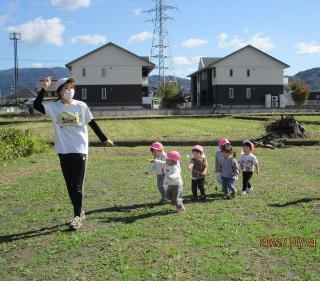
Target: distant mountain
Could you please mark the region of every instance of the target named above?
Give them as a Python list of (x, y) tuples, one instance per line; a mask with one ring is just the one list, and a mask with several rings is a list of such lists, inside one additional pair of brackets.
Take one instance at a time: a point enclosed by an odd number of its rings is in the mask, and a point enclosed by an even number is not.
[[(184, 78), (176, 77), (178, 83), (182, 88), (185, 92), (190, 92), (191, 88), (191, 80), (189, 79)], [(153, 75), (149, 76), (149, 86), (150, 90), (157, 88), (159, 81), (159, 76), (157, 75)], [(173, 81), (174, 79), (174, 77), (172, 76), (166, 76), (166, 79), (169, 80)]]
[[(70, 71), (64, 67), (56, 67), (52, 68), (25, 68), (19, 69), (19, 87), (34, 90), (36, 85), (39, 80), (44, 78), (48, 76), (52, 76), (54, 80), (55, 79), (59, 79), (70, 75)], [(2, 96), (6, 96), (10, 94), (10, 90), (13, 86), (14, 74), (14, 69), (9, 69), (7, 70), (0, 70), (0, 88)]]
[(293, 81), (294, 80), (300, 80), (309, 85), (311, 89), (316, 90), (320, 89), (320, 67), (315, 67), (317, 68), (307, 69), (309, 70), (299, 72), (293, 76), (289, 77), (289, 82)]

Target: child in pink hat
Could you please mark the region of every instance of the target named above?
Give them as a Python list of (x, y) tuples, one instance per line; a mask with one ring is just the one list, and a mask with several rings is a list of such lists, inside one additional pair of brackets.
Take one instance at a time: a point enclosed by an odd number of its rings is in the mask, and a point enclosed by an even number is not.
[(200, 199), (204, 201), (206, 198), (205, 190), (204, 187), (205, 177), (207, 173), (208, 168), (208, 164), (204, 154), (204, 150), (202, 146), (198, 145), (196, 145), (192, 147), (192, 156), (190, 160), (190, 162), (188, 166), (188, 170), (192, 172), (192, 184), (191, 182), (192, 190), (192, 201), (194, 201), (198, 200), (197, 188), (198, 189), (200, 190)]
[(164, 204), (166, 203), (165, 194), (165, 189), (164, 185), (165, 175), (166, 157), (166, 153), (164, 151), (164, 146), (159, 142), (154, 142), (150, 147), (151, 152), (153, 156), (153, 159), (147, 161), (153, 164), (151, 166), (148, 170), (146, 170), (145, 174), (149, 174), (153, 171), (155, 170), (157, 175), (157, 186), (159, 191), (161, 195), (160, 204)]
[(241, 195), (245, 195), (254, 189), (252, 187), (250, 181), (252, 177), (254, 171), (256, 167), (256, 173), (259, 174), (260, 172), (259, 164), (257, 158), (253, 153), (254, 149), (254, 145), (251, 141), (247, 140), (243, 141), (243, 151), (240, 157), (239, 164), (240, 167), (242, 171), (243, 181), (243, 186), (242, 190)]
[(178, 151), (172, 151), (168, 153), (166, 157), (165, 176), (166, 196), (171, 202), (172, 205), (175, 205), (175, 211), (177, 212), (184, 211), (185, 209), (182, 198), (183, 186), (183, 182), (181, 176), (181, 169), (179, 163), (181, 157)]

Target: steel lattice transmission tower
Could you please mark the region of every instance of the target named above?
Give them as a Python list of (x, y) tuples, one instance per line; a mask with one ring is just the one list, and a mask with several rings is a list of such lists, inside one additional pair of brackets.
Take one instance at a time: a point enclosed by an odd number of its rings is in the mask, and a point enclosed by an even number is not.
[(165, 0), (153, 0), (154, 4), (153, 8), (147, 11), (152, 17), (151, 21), (154, 25), (153, 39), (152, 43), (151, 54), (151, 61), (156, 64), (156, 68), (158, 72), (159, 78), (159, 84), (166, 82), (166, 74), (170, 73), (173, 77), (174, 82), (176, 82), (176, 79), (174, 71), (173, 61), (171, 49), (169, 43), (168, 28), (167, 24), (169, 20), (174, 20), (174, 18), (167, 15), (167, 11), (170, 10), (176, 9), (176, 7), (167, 5), (165, 4)]

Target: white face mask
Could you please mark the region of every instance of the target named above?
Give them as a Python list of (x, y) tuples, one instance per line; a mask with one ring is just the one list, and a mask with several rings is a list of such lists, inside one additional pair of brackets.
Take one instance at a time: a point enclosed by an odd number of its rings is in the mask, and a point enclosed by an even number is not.
[(70, 101), (71, 100), (73, 99), (75, 91), (74, 93), (74, 89), (70, 89), (72, 90), (65, 90), (63, 93), (63, 98)]

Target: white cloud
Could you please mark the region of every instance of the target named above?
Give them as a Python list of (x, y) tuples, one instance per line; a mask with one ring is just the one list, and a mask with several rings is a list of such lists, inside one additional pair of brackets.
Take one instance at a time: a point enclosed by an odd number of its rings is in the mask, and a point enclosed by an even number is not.
[(191, 59), (193, 63), (197, 63), (198, 65), (200, 58), (203, 56), (194, 56), (196, 57), (192, 57), (192, 59)]
[(18, 26), (14, 26), (8, 27), (9, 32), (15, 31), (21, 33), (22, 41), (31, 44), (37, 44), (42, 43), (54, 45), (59, 46), (63, 45), (62, 35), (65, 30), (65, 26), (61, 22), (60, 18), (55, 17), (46, 20), (40, 17), (35, 19), (27, 22)]
[(0, 15), (0, 26), (4, 25), (10, 18), (13, 13), (14, 13), (17, 8), (17, 2), (13, 2), (15, 3), (10, 3), (10, 5), (5, 12), (5, 13)]
[(251, 37), (247, 39), (241, 38), (237, 35), (233, 36), (233, 38), (229, 40), (229, 35), (226, 33), (222, 33), (218, 35), (218, 44), (219, 48), (227, 48), (238, 49), (243, 47), (249, 44), (257, 48), (267, 51), (275, 48), (275, 45), (271, 38), (263, 35), (262, 33), (258, 33)]
[(183, 56), (177, 56), (179, 57), (174, 57), (173, 60), (173, 64), (178, 65), (184, 65), (191, 64), (191, 62), (187, 57)]
[(50, 65), (42, 62), (37, 62), (33, 63), (32, 67), (35, 68), (41, 68), (50, 67)]
[(134, 15), (137, 16), (141, 14), (142, 10), (141, 8), (136, 8), (138, 9), (134, 9), (133, 12)]
[(298, 51), (296, 52), (299, 54), (320, 54), (320, 43), (313, 42), (311, 43), (301, 42), (297, 44), (296, 43), (295, 47)]
[(128, 43), (130, 43), (135, 41), (139, 42), (144, 41), (153, 37), (153, 34), (149, 32), (145, 31), (137, 34), (135, 34), (130, 37), (129, 36)]
[(191, 38), (189, 39), (188, 39), (182, 42), (182, 46), (189, 48), (192, 48), (207, 44), (208, 42), (208, 40), (207, 39), (195, 38)]
[(61, 7), (68, 10), (76, 10), (82, 7), (88, 7), (90, 4), (91, 0), (51, 0), (51, 2), (54, 6)]
[(70, 41), (71, 44), (85, 44), (94, 45), (105, 44), (107, 40), (106, 36), (98, 34), (93, 35), (87, 34), (81, 34), (83, 35), (78, 35), (71, 38)]
[(192, 73), (198, 70), (196, 69), (198, 68), (194, 67), (192, 69), (192, 67), (188, 68), (187, 69), (188, 73)]

